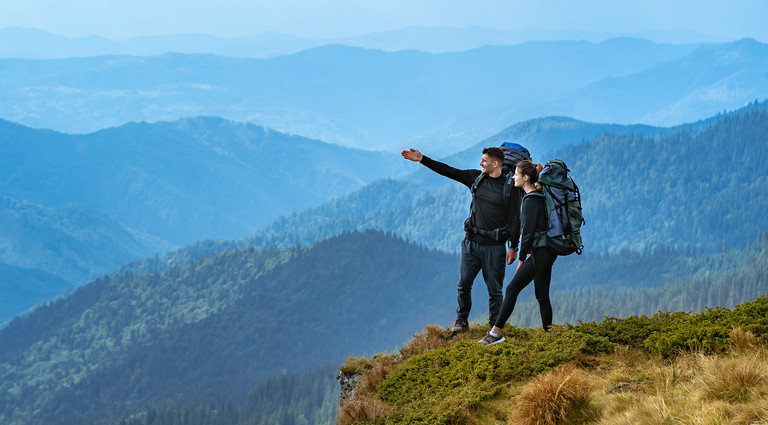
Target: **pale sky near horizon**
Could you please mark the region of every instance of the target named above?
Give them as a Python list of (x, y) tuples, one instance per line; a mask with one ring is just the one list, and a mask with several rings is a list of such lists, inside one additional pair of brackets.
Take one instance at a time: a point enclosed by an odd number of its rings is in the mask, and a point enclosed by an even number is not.
[(768, 0), (680, 0), (652, 0), (628, 2), (613, 0), (378, 0), (374, 1), (356, 0), (255, 0), (1, 0), (0, 28), (13, 27), (35, 28), (70, 37), (96, 35), (114, 39), (122, 39), (136, 36), (190, 33), (229, 37), (250, 36), (270, 32), (325, 38), (353, 36), (414, 26), (427, 27), (457, 27), (478, 26), (510, 31), (553, 30), (574, 30), (628, 34), (649, 30), (691, 30), (702, 34), (729, 39), (749, 37), (768, 43)]

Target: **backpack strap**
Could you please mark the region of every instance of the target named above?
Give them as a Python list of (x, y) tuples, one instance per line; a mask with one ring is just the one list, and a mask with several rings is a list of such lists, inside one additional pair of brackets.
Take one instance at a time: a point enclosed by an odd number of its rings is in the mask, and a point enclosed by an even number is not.
[(514, 187), (514, 171), (508, 173), (506, 177), (503, 191), (505, 206), (505, 210), (509, 211), (509, 205), (512, 194)]
[(485, 175), (486, 174), (481, 172), (474, 181), (471, 186), (470, 189), (472, 196), (470, 215), (470, 218), (473, 214), (474, 216), (475, 208), (475, 202), (476, 192), (479, 185), (482, 179), (483, 179)]

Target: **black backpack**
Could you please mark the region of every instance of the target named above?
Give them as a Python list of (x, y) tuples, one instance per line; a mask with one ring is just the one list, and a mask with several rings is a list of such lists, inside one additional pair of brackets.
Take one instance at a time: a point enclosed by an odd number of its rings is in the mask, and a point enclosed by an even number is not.
[[(505, 176), (504, 195), (505, 206), (508, 210), (511, 197), (515, 189), (513, 176), (517, 162), (524, 160), (532, 160), (529, 151), (521, 145), (511, 142), (504, 142), (500, 147), (504, 154), (504, 163), (502, 167), (502, 174)], [(481, 172), (470, 187), (472, 198), (470, 216), (465, 220), (464, 227), (465, 231), (476, 233), (490, 237), (497, 241), (505, 240), (509, 235), (509, 228), (501, 228), (489, 231), (472, 226), (470, 222), (475, 210), (475, 194), (478, 186), (485, 174)]]

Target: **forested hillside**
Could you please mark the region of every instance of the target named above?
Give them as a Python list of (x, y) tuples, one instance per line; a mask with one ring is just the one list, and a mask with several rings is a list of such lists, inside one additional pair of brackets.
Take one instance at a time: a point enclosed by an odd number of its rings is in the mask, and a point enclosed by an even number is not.
[[(296, 136), (287, 135), (253, 125), (202, 117), (162, 123), (133, 123), (85, 135), (73, 135), (29, 128), (0, 119), (0, 262), (30, 271), (4, 275), (5, 283), (16, 289), (5, 295), (4, 300), (14, 298), (16, 307), (0, 315), (0, 323), (44, 299), (34, 295), (35, 275), (48, 274), (74, 288), (128, 262), (166, 252), (178, 246), (203, 240), (239, 237), (284, 214), (334, 199), (378, 178), (398, 176), (407, 168), (396, 154), (351, 149)], [(366, 164), (364, 173), (349, 167), (351, 163)], [(59, 291), (45, 292), (47, 298), (64, 294), (63, 286)]]
[[(206, 409), (221, 412), (228, 404), (239, 419), (252, 417), (240, 410), (248, 390), (283, 369), (299, 373), (329, 362), (339, 362), (348, 355), (393, 350), (413, 332), (428, 323), (449, 324), (454, 310), (458, 258), (424, 249), (378, 233), (347, 233), (307, 248), (256, 251), (252, 248), (229, 251), (159, 273), (122, 275), (100, 279), (75, 291), (71, 296), (35, 310), (28, 317), (15, 319), (0, 332), (0, 354), (2, 395), (0, 406), (3, 423), (20, 424), (42, 419), (47, 423), (76, 424), (94, 420), (130, 418), (150, 405), (158, 407), (156, 420), (179, 414), (205, 416)], [(561, 258), (555, 265), (552, 288), (556, 322), (598, 319), (604, 315), (626, 316), (669, 308), (696, 309), (709, 305), (732, 305), (768, 291), (767, 238), (763, 235), (745, 250), (705, 255), (669, 249)], [(529, 291), (525, 291), (511, 324), (537, 326), (539, 319)], [(478, 301), (471, 320), (483, 321), (485, 288), (478, 282), (474, 296)], [(327, 412), (327, 399), (306, 412)], [(308, 404), (306, 396), (296, 396), (295, 406)]]
[[(682, 131), (695, 135), (708, 128), (713, 124), (726, 116), (741, 115), (752, 112), (768, 112), (768, 101), (759, 102), (755, 100), (747, 105), (732, 112), (720, 113), (709, 118), (670, 127), (662, 127), (639, 124), (623, 125), (580, 121), (570, 117), (543, 117), (517, 123), (464, 150), (443, 159), (439, 151), (424, 151), (434, 159), (439, 159), (458, 168), (476, 168), (479, 161), (478, 154), (487, 146), (497, 146), (507, 141), (513, 141), (527, 147), (535, 161), (546, 161), (554, 151), (558, 151), (580, 142), (589, 141), (606, 134), (630, 136), (635, 135), (642, 135), (647, 138), (658, 138), (677, 133)], [(434, 186), (445, 186), (450, 181), (426, 169), (421, 169), (412, 173), (407, 179)]]
[(768, 112), (753, 112), (742, 115), (725, 117), (694, 136), (684, 131), (658, 140), (641, 136), (627, 137), (607, 135), (552, 154), (567, 161), (582, 188), (585, 217), (591, 218), (584, 234), (585, 239), (592, 241), (590, 249), (616, 251), (626, 248), (638, 250), (661, 245), (683, 248), (690, 246), (711, 252), (724, 245), (742, 246), (754, 237), (757, 231), (768, 229), (768, 215), (762, 214), (768, 207)]
[[(613, 317), (601, 326), (612, 327), (611, 323), (624, 322), (630, 324), (619, 335), (648, 333), (643, 325), (632, 325), (637, 319), (615, 320), (634, 315), (652, 315), (660, 311), (691, 311), (695, 313), (708, 306), (733, 307), (768, 293), (768, 235), (764, 231), (747, 248), (714, 254), (698, 255), (692, 250), (678, 251), (668, 248), (659, 248), (641, 253), (626, 251), (618, 254), (574, 256), (559, 258), (553, 270), (552, 299), (556, 324), (602, 321), (605, 316)], [(280, 377), (272, 379), (270, 384), (254, 388), (243, 406), (230, 402), (202, 402), (162, 409), (152, 409), (130, 417), (125, 423), (132, 425), (170, 425), (184, 417), (185, 425), (224, 424), (325, 424), (334, 422), (328, 416), (329, 408), (318, 394), (301, 390), (327, 384), (334, 371), (329, 369), (324, 376), (319, 373), (301, 378), (303, 387), (294, 387), (295, 377)], [(538, 328), (540, 324), (538, 305), (533, 298), (533, 288), (527, 288), (522, 294), (518, 305), (509, 322), (511, 326)], [(544, 356), (556, 356), (562, 346), (539, 353)], [(508, 330), (508, 334), (535, 333), (532, 329)], [(483, 289), (473, 294), (476, 300), (483, 300), (486, 295)], [(681, 339), (663, 340), (663, 344), (682, 344)], [(253, 399), (260, 400), (262, 408), (252, 409)], [(446, 286), (440, 290), (452, 293), (454, 288)], [(284, 400), (278, 409), (273, 406), (278, 399)], [(416, 336), (414, 344), (424, 343)], [(484, 321), (477, 314), (475, 323)], [(335, 396), (338, 386), (333, 385), (332, 391)], [(484, 286), (479, 281), (475, 288)]]
[(49, 207), (7, 197), (0, 197), (0, 310), (0, 323), (40, 302), (59, 296), (67, 291), (129, 261), (173, 249), (173, 245), (125, 227), (105, 215), (81, 205), (68, 205), (60, 207)]
[(72, 286), (91, 280), (105, 271), (115, 268), (128, 261), (176, 248), (171, 244), (125, 227), (103, 214), (81, 205), (67, 205), (59, 207), (46, 206), (7, 197), (0, 197), (0, 261), (14, 266), (34, 269), (57, 276)]
[[(668, 246), (679, 249), (694, 248), (700, 251), (715, 252), (724, 245), (739, 247), (754, 239), (758, 231), (768, 228), (768, 216), (760, 212), (768, 210), (767, 186), (768, 166), (768, 115), (763, 106), (721, 116), (700, 127), (685, 127), (664, 135), (620, 135), (608, 133), (588, 141), (573, 140), (575, 144), (550, 153), (548, 157), (565, 159), (581, 190), (586, 224), (582, 229), (586, 252), (618, 252), (626, 248), (639, 252), (651, 247)], [(279, 244), (287, 246), (315, 241), (344, 230), (374, 228), (392, 232), (414, 241), (450, 252), (458, 249), (463, 233), (461, 224), (469, 211), (469, 192), (463, 185), (450, 181), (447, 187), (429, 187), (418, 184), (415, 179), (405, 179), (399, 182), (378, 182), (360, 189), (347, 197), (316, 208), (284, 217), (261, 229), (250, 241), (257, 246)]]
[(43, 423), (72, 425), (92, 420), (125, 416), (151, 405), (182, 405), (201, 400), (219, 402), (228, 400), (240, 405), (251, 386), (284, 370), (300, 373), (330, 362), (340, 362), (349, 355), (391, 350), (425, 323), (450, 319), (454, 307), (455, 258), (375, 232), (345, 234), (304, 249), (256, 251), (252, 248), (225, 252), (185, 266), (145, 275), (128, 274), (96, 280), (65, 298), (36, 309), (27, 317), (13, 319), (0, 333), (0, 422), (6, 424)]
[[(284, 214), (334, 199), (378, 178), (394, 176), (406, 168), (394, 153), (381, 153), (345, 148), (311, 139), (279, 133), (262, 127), (215, 118), (200, 117), (161, 123), (133, 123), (84, 135), (71, 135), (29, 128), (0, 120), (0, 190), (6, 196), (55, 207), (77, 202), (105, 214), (126, 226), (176, 244), (192, 243), (201, 239), (237, 237)], [(359, 173), (347, 166), (351, 162), (367, 164), (365, 173)]]
[(205, 402), (166, 408), (152, 408), (133, 414), (119, 422), (120, 425), (304, 425), (328, 425), (335, 424), (339, 402), (338, 363), (329, 365), (300, 375), (288, 372), (266, 379), (252, 388), (243, 404), (234, 404), (228, 401), (219, 403)]

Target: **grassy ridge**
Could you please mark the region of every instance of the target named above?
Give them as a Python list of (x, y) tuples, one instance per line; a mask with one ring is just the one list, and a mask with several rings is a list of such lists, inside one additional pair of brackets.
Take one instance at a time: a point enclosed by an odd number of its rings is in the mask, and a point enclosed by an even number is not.
[[(378, 356), (371, 360), (349, 359), (344, 372), (364, 375), (354, 395), (343, 404), (339, 416), (339, 423), (412, 423), (435, 424), (472, 423), (623, 423), (734, 423), (744, 419), (765, 420), (768, 416), (768, 350), (768, 295), (730, 309), (717, 307), (694, 314), (679, 312), (605, 320), (557, 327), (547, 334), (541, 330), (507, 326), (504, 331), (507, 342), (488, 348), (475, 343), (486, 331), (485, 327), (475, 327), (453, 339), (440, 327), (430, 327), (416, 336), (395, 356)], [(683, 410), (692, 406), (710, 416), (684, 416)], [(618, 408), (629, 400), (635, 400), (637, 406)], [(651, 411), (672, 402), (655, 416)], [(722, 422), (706, 422), (717, 416)]]

